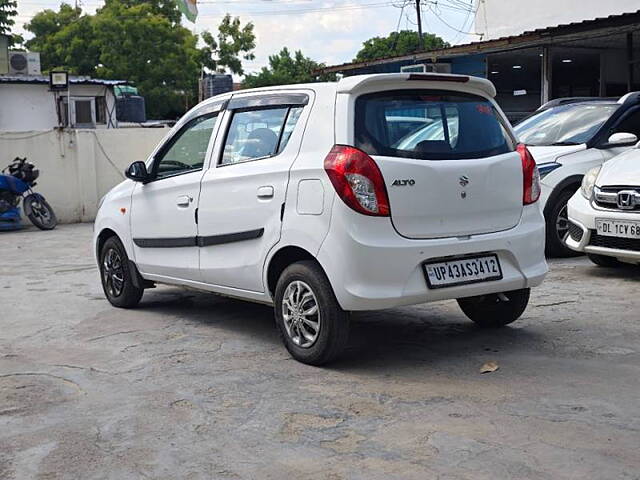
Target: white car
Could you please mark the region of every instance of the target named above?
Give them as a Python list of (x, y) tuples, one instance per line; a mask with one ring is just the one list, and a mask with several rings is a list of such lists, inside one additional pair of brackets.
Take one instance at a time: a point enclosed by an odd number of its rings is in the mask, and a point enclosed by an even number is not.
[(541, 204), (546, 219), (547, 229), (546, 249), (549, 256), (567, 256), (572, 254), (563, 241), (568, 231), (567, 211), (566, 206), (568, 201), (579, 188), (584, 175), (590, 169), (601, 165), (606, 161), (633, 147), (640, 136), (640, 92), (628, 94), (618, 100), (602, 98), (567, 98), (554, 100), (544, 105), (535, 114), (516, 125), (515, 131), (520, 141), (528, 146), (539, 168), (542, 185)]
[(599, 266), (612, 267), (625, 263), (640, 264), (640, 143), (635, 148), (620, 155), (600, 167), (595, 167), (585, 175), (581, 188), (570, 200), (568, 206), (569, 230), (565, 241), (568, 247), (576, 251), (586, 253), (591, 260)]
[[(274, 306), (277, 325), (289, 353), (302, 362), (319, 365), (336, 357), (346, 344), (350, 311), (373, 310), (456, 298), (465, 314), (481, 326), (498, 327), (516, 320), (526, 308), (531, 288), (540, 284), (548, 271), (543, 252), (544, 224), (538, 201), (540, 187), (535, 162), (524, 146), (517, 146), (513, 130), (493, 99), (496, 90), (488, 80), (456, 75), (386, 74), (348, 77), (336, 83), (285, 86), (243, 91), (207, 99), (186, 114), (145, 162), (134, 162), (126, 172), (128, 179), (113, 189), (102, 202), (95, 223), (95, 248), (106, 297), (116, 307), (133, 307), (141, 300), (143, 289), (157, 282), (191, 287)], [(442, 124), (441, 136), (422, 141), (407, 149), (394, 148), (387, 127), (394, 118), (413, 116)], [(455, 139), (449, 128), (456, 123)]]

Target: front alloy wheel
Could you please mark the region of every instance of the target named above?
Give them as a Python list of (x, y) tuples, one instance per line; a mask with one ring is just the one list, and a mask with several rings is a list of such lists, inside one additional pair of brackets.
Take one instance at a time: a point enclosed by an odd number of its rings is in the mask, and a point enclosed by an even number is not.
[(565, 245), (564, 240), (569, 232), (568, 202), (575, 192), (570, 189), (564, 191), (560, 194), (552, 205), (545, 209), (546, 225), (546, 255), (552, 257), (570, 257), (579, 255), (581, 254), (570, 249)]
[(122, 308), (130, 308), (136, 306), (139, 302), (145, 290), (135, 285), (131, 276), (137, 272), (131, 270), (136, 268), (130, 263), (124, 247), (120, 241), (115, 235), (106, 240), (100, 251), (100, 261), (99, 265), (101, 281), (104, 293), (110, 303), (114, 306)]
[(114, 248), (110, 248), (105, 253), (102, 268), (103, 283), (108, 295), (113, 298), (118, 297), (122, 294), (124, 283), (124, 273), (122, 261), (120, 255)]

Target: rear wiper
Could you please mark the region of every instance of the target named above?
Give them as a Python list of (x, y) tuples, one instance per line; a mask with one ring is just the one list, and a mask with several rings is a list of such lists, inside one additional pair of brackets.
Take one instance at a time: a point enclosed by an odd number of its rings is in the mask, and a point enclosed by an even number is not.
[(580, 143), (576, 142), (567, 141), (563, 141), (561, 142), (555, 142), (550, 144), (550, 146), (563, 146), (580, 145)]

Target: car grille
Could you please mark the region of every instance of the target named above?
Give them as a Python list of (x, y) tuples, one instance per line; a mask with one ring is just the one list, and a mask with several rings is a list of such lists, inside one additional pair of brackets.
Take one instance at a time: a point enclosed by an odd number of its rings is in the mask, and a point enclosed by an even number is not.
[(591, 233), (590, 245), (600, 247), (615, 249), (635, 251), (640, 251), (640, 239), (632, 239), (616, 237), (611, 237), (599, 235), (594, 229)]
[(569, 228), (568, 226), (570, 236), (574, 241), (579, 242), (581, 241), (584, 233), (582, 228), (574, 223), (570, 221), (569, 222)]
[[(627, 212), (631, 212), (635, 211), (640, 213), (640, 189), (636, 186), (612, 186), (600, 188), (595, 187), (594, 192), (594, 201), (597, 206), (604, 208), (615, 210), (619, 210)], [(631, 201), (630, 208), (620, 208), (618, 204), (618, 192), (624, 191), (631, 194), (630, 202)]]

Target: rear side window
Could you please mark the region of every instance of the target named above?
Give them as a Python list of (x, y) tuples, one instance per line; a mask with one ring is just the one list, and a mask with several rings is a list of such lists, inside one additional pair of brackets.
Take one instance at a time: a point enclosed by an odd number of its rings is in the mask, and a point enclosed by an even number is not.
[(220, 164), (225, 165), (240, 163), (247, 161), (271, 157), (282, 152), (286, 146), (302, 111), (302, 107), (280, 107), (239, 111), (234, 112), (225, 143), (224, 152)]
[(486, 157), (509, 152), (515, 150), (515, 144), (494, 107), (487, 99), (471, 94), (426, 90), (402, 90), (363, 95), (356, 100), (356, 115), (355, 136), (356, 146), (368, 154), (432, 160), (467, 159)]

